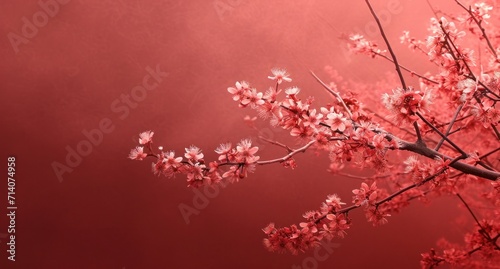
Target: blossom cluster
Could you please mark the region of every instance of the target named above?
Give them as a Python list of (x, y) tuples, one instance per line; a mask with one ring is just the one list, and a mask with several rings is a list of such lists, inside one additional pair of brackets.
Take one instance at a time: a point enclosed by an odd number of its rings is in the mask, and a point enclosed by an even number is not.
[[(451, 243), (444, 239), (442, 239), (438, 242), (438, 246), (443, 249), (440, 253), (434, 249), (422, 254), (421, 266), (425, 269), (429, 269), (441, 264), (446, 263), (456, 267), (465, 268), (495, 268), (500, 262), (500, 257), (498, 253), (500, 249), (497, 242), (500, 237), (500, 225), (493, 221), (483, 220), (474, 226), (473, 232), (464, 234), (465, 247)], [(472, 254), (477, 253), (476, 256)]]
[(389, 119), (393, 120), (397, 124), (406, 124), (415, 122), (418, 118), (416, 115), (417, 112), (423, 112), (428, 111), (429, 104), (431, 101), (431, 96), (430, 92), (415, 91), (410, 87), (406, 90), (399, 88), (395, 89), (392, 94), (385, 93), (382, 97), (382, 102), (390, 112), (390, 116)]
[(274, 223), (271, 223), (263, 229), (264, 233), (268, 236), (263, 241), (265, 246), (269, 251), (278, 252), (289, 252), (296, 255), (300, 251), (304, 253), (307, 249), (317, 247), (322, 239), (331, 241), (335, 237), (343, 238), (350, 226), (350, 220), (345, 213), (342, 213), (342, 207), (344, 204), (337, 195), (329, 195), (324, 203), (321, 205), (320, 210), (306, 212), (303, 216), (306, 221), (299, 224), (299, 226), (295, 225), (291, 225), (290, 227), (276, 228)]
[[(313, 98), (309, 97), (304, 100), (298, 95), (302, 90), (294, 86), (283, 89), (279, 88), (283, 81), (291, 80), (283, 69), (278, 69), (274, 69), (273, 76), (268, 77), (276, 81), (275, 87), (271, 87), (265, 93), (259, 92), (256, 88), (252, 88), (248, 82), (236, 82), (234, 87), (229, 87), (228, 92), (233, 95), (233, 100), (238, 102), (241, 108), (250, 107), (256, 110), (261, 117), (270, 120), (271, 124), (289, 131), (290, 135), (299, 139), (313, 142), (316, 149), (328, 151), (332, 162), (349, 162), (355, 157), (359, 159), (358, 164), (362, 167), (368, 166), (379, 171), (385, 171), (388, 167), (385, 155), (388, 149), (394, 149), (399, 147), (397, 140), (387, 136), (385, 131), (373, 122), (369, 113), (363, 110), (355, 96), (349, 93), (338, 97), (332, 103), (320, 108), (313, 108)], [(285, 93), (284, 99), (279, 99), (279, 93)], [(274, 71), (279, 70), (280, 74)], [(289, 80), (284, 80), (281, 76)], [(334, 89), (329, 89), (334, 93)]]
[[(178, 174), (184, 174), (187, 178), (188, 187), (199, 187), (203, 185), (208, 185), (217, 184), (224, 180), (231, 182), (236, 182), (243, 178), (247, 177), (249, 172), (253, 172), (260, 157), (255, 154), (258, 152), (258, 147), (252, 146), (251, 140), (247, 139), (241, 140), (234, 148), (231, 143), (223, 143), (214, 151), (219, 155), (218, 160), (206, 163), (201, 149), (193, 145), (185, 149), (184, 156), (176, 156), (174, 151), (164, 152), (161, 146), (158, 149), (159, 152), (154, 153), (152, 146), (152, 138), (155, 132), (147, 131), (139, 134), (139, 145), (130, 151), (129, 158), (135, 160), (143, 160), (148, 156), (157, 159), (151, 165), (153, 174), (158, 176), (163, 175), (167, 177), (172, 177)], [(223, 170), (224, 165), (229, 168)], [(147, 152), (143, 152), (145, 147)]]
[(378, 55), (382, 55), (387, 51), (379, 49), (377, 44), (373, 42), (366, 39), (363, 35), (357, 34), (353, 34), (348, 37), (351, 42), (348, 43), (348, 48), (350, 52), (357, 54), (364, 54), (374, 58)]

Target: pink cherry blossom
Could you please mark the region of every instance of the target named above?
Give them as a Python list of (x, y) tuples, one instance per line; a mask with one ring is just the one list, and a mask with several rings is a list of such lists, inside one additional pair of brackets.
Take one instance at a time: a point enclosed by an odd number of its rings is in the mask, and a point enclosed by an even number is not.
[(300, 91), (301, 90), (297, 87), (292, 87), (287, 89), (286, 88), (285, 93), (289, 96), (293, 96), (297, 95)]
[(243, 81), (241, 82), (236, 82), (235, 85), (237, 87), (228, 87), (228, 89), (227, 89), (229, 93), (233, 94), (233, 100), (236, 101), (240, 101), (245, 95), (249, 90), (249, 85), (247, 82)]
[(175, 152), (173, 151), (169, 151), (171, 152), (167, 152), (167, 153), (165, 156), (166, 163), (167, 167), (168, 168), (172, 167), (175, 168), (179, 167), (181, 165), (182, 157), (175, 157)]
[(143, 152), (143, 147), (141, 146), (137, 146), (136, 148), (132, 149), (129, 155), (129, 158), (133, 160), (144, 160), (142, 159), (146, 158), (147, 154)]
[(275, 90), (277, 89), (273, 87), (269, 87), (269, 88), (265, 93), (263, 97), (265, 99), (269, 102), (275, 102), (277, 99), (278, 94), (281, 93), (281, 90)]
[(146, 131), (139, 134), (139, 144), (144, 145), (148, 144), (152, 142), (152, 138), (154, 134), (154, 132), (150, 131)]
[(266, 102), (262, 99), (263, 97), (263, 93), (261, 92), (257, 92), (256, 89), (251, 89), (245, 93), (240, 103), (241, 106), (244, 107), (250, 104), (253, 107), (260, 106), (258, 105), (262, 105)]
[(400, 88), (394, 89), (392, 95), (385, 93), (382, 98), (383, 103), (387, 108), (390, 112), (390, 119), (394, 120), (396, 124), (409, 123), (413, 123), (417, 118), (416, 113), (419, 112), (423, 113), (428, 110), (431, 98), (430, 92), (425, 92), (415, 91), (411, 88), (406, 91)]
[(360, 189), (356, 189), (351, 192), (355, 195), (353, 198), (353, 203), (356, 205), (364, 205), (373, 204), (376, 202), (377, 196), (377, 189), (376, 182), (372, 183), (371, 186), (363, 182)]
[(188, 148), (185, 148), (186, 153), (184, 154), (185, 158), (186, 158), (195, 162), (196, 162), (203, 158), (204, 156), (204, 155), (199, 148), (193, 145)]
[(196, 163), (195, 165), (191, 166), (190, 167), (187, 173), (187, 177), (188, 187), (193, 187), (197, 188), (202, 186), (203, 184), (204, 186), (204, 181), (211, 179), (207, 176), (205, 176), (204, 169), (207, 168), (203, 165)]
[(231, 166), (229, 170), (224, 173), (223, 172), (222, 178), (226, 179), (230, 182), (232, 183), (237, 182), (241, 179), (242, 179), (246, 177), (246, 171), (243, 167), (235, 166)]
[(215, 151), (216, 153), (220, 155), (224, 155), (230, 152), (232, 148), (232, 147), (231, 143), (223, 143), (225, 144), (220, 144)]
[(309, 113), (303, 116), (303, 122), (304, 126), (309, 126), (313, 128), (316, 128), (319, 124), (320, 123), (323, 116), (321, 113), (317, 113), (316, 110), (317, 109), (312, 109)]
[(240, 143), (237, 144), (236, 149), (240, 156), (244, 158), (244, 159), (251, 160), (253, 161), (252, 157), (254, 157), (254, 155), (258, 150), (260, 148), (256, 147), (252, 147), (252, 143), (251, 140), (247, 139), (243, 139), (245, 140), (241, 140)]
[(385, 53), (385, 51), (378, 48), (377, 44), (374, 43), (365, 39), (363, 35), (355, 34), (356, 35), (351, 35), (349, 38), (350, 43), (348, 43), (348, 47), (351, 52), (356, 53), (368, 55), (372, 57), (376, 57), (377, 54), (381, 54)]
[(326, 125), (327, 123), (333, 131), (337, 131), (342, 132), (346, 130), (346, 120), (348, 120), (344, 117), (343, 117), (342, 113), (329, 113), (328, 115), (327, 113), (327, 118), (325, 121)]
[(157, 161), (152, 163), (152, 171), (155, 175), (159, 176), (167, 170), (167, 161), (164, 157), (163, 153), (162, 153), (158, 155), (158, 157)]
[(268, 76), (269, 79), (274, 80), (278, 83), (276, 84), (280, 84), (284, 81), (291, 82), (292, 80), (287, 73), (285, 69), (283, 69), (275, 68), (271, 70), (273, 76)]

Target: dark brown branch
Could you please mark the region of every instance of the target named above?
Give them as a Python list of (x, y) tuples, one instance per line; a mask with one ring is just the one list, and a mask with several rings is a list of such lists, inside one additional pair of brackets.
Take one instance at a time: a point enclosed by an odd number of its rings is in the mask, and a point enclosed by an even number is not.
[(463, 151), (460, 147), (450, 140), (447, 136), (442, 133), (433, 125), (428, 121), (418, 112), (416, 112), (416, 115), (422, 120), (430, 127), (436, 132), (446, 141), (458, 151), (465, 157), (467, 157), (467, 153)]
[[(495, 181), (500, 177), (500, 172), (484, 169), (461, 162), (457, 162), (450, 164), (451, 167), (464, 173), (473, 175), (490, 180)], [(438, 157), (444, 160), (452, 160), (454, 159), (446, 155), (440, 153), (434, 150), (417, 143), (413, 143), (406, 141), (400, 140), (400, 150), (410, 151), (429, 158), (434, 159)]]
[[(375, 206), (379, 206), (379, 205), (384, 203), (409, 190), (422, 185), (431, 180), (435, 178), (444, 172), (448, 169), (448, 167), (444, 167), (440, 169), (440, 170), (433, 174), (427, 177), (423, 180), (420, 182), (415, 183), (404, 188), (398, 191), (379, 201), (375, 203)], [(462, 156), (459, 156), (451, 161), (450, 166), (458, 161)]]

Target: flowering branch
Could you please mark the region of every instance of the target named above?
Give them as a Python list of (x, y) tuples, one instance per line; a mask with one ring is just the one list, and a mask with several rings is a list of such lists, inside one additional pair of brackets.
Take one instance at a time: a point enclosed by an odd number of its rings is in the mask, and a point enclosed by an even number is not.
[(314, 72), (310, 70), (311, 75), (329, 92), (340, 102), (348, 114), (351, 119), (352, 119), (352, 113), (343, 100), (339, 93), (334, 91), (319, 78)]
[[(482, 22), (482, 18), (481, 21), (477, 18), (473, 12), (471, 7), (467, 8), (459, 1), (457, 0), (455, 0), (456, 3), (465, 10), (469, 14), (471, 19), (474, 21), (481, 31), (482, 35), (482, 36), (486, 41), (491, 53), (494, 55), (498, 62), (498, 56), (486, 33), (484, 28), (483, 28), (481, 24)], [(479, 15), (481, 16), (482, 15), (478, 14)]]
[(285, 161), (291, 158), (298, 153), (303, 153), (317, 141), (313, 140), (312, 140), (302, 147), (295, 150), (293, 150), (288, 154), (287, 155), (280, 158), (275, 159), (271, 160), (263, 161), (258, 161), (257, 164), (262, 165), (264, 165), (276, 163), (280, 163)]
[[(218, 184), (224, 179), (234, 183), (245, 178), (260, 165), (277, 164), (293, 168), (297, 166), (293, 157), (310, 149), (327, 152), (330, 159), (329, 171), (338, 175), (362, 180), (361, 187), (353, 190), (352, 205), (347, 206), (337, 195), (329, 195), (319, 209), (304, 213), (304, 222), (279, 229), (272, 223), (263, 229), (266, 236), (264, 243), (269, 250), (274, 251), (297, 253), (319, 245), (320, 241), (345, 236), (352, 222), (348, 215), (351, 210), (363, 209), (367, 220), (374, 225), (385, 224), (392, 213), (397, 213), (415, 199), (422, 200), (441, 195), (456, 195), (467, 208), (476, 223), (472, 232), (465, 235), (465, 249), (445, 244), (442, 256), (433, 251), (422, 255), (422, 268), (430, 268), (444, 262), (469, 268), (476, 262), (484, 267), (500, 261), (500, 249), (496, 241), (500, 236), (500, 223), (496, 217), (500, 212), (500, 173), (497, 169), (500, 135), (497, 126), (500, 122), (500, 111), (496, 106), (500, 99), (500, 67), (495, 48), (500, 45), (500, 38), (488, 39), (482, 21), (490, 17), (490, 7), (483, 3), (467, 8), (455, 0), (468, 13), (467, 17), (432, 18), (426, 42), (418, 41), (405, 32), (402, 40), (407, 41), (412, 49), (422, 51), (437, 69), (436, 73), (420, 75), (400, 65), (381, 24), (369, 1), (365, 0), (377, 24), (391, 57), (385, 56), (375, 43), (366, 40), (360, 35), (351, 36), (350, 51), (374, 57), (378, 56), (393, 63), (401, 86), (395, 87), (399, 82), (390, 76), (382, 82), (372, 85), (366, 85), (342, 79), (336, 71), (329, 73), (333, 81), (328, 85), (310, 70), (314, 79), (334, 97), (332, 104), (314, 108), (312, 96), (301, 100), (299, 87), (282, 88), (283, 83), (292, 81), (286, 70), (276, 68), (268, 78), (275, 82), (266, 92), (261, 92), (243, 80), (226, 89), (240, 108), (250, 108), (276, 128), (281, 128), (300, 141), (303, 146), (292, 148), (285, 144), (264, 137), (260, 139), (286, 150), (286, 156), (262, 161), (258, 155), (259, 149), (247, 138), (234, 145), (225, 142), (214, 150), (219, 155), (214, 161), (206, 161), (201, 149), (193, 145), (185, 149), (184, 155), (176, 155), (174, 151), (155, 150), (152, 146), (153, 131), (147, 131), (139, 134), (139, 145), (131, 150), (129, 158), (135, 160), (153, 159), (152, 174), (170, 177), (180, 174), (185, 175), (189, 187)], [(482, 58), (475, 57), (472, 50), (461, 46), (465, 35), (454, 22), (474, 22), (481, 30), (495, 59), (489, 59), (487, 72), (483, 72)], [(367, 97), (366, 92), (382, 93), (383, 108), (366, 108), (362, 99)], [(465, 201), (476, 202), (479, 196), (488, 206), (482, 205), (488, 218), (480, 220)], [(373, 176), (356, 176), (340, 171), (348, 165), (362, 169), (369, 168), (376, 172)], [(407, 86), (401, 69), (420, 78), (420, 87)], [(407, 152), (410, 156), (403, 162), (399, 157), (391, 158), (391, 152)], [(376, 184), (382, 180), (389, 187), (395, 186), (398, 190), (390, 192)], [(486, 262), (470, 258), (475, 252), (487, 258)], [(478, 59), (481, 65), (479, 73), (476, 63)]]

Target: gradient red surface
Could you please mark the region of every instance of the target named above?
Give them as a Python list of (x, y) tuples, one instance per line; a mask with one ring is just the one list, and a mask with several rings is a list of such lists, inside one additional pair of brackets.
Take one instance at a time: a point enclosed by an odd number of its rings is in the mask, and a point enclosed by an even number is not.
[[(420, 254), (432, 247), (441, 236), (456, 240), (460, 233), (453, 223), (462, 212), (452, 200), (438, 199), (429, 206), (416, 203), (390, 219), (387, 225), (375, 228), (366, 222), (362, 212), (354, 212), (352, 229), (325, 259), (316, 264), (307, 262), (313, 251), (296, 256), (269, 253), (262, 247), (262, 228), (272, 221), (281, 227), (299, 222), (304, 211), (317, 208), (329, 193), (338, 193), (345, 201), (351, 201), (351, 192), (360, 182), (333, 176), (327, 172), (328, 157), (309, 153), (297, 157), (298, 167), (293, 171), (277, 166), (261, 167), (249, 178), (220, 190), (187, 224), (179, 210), (181, 203), (192, 207), (196, 194), (186, 187), (185, 178), (156, 178), (150, 171), (150, 162), (134, 162), (127, 159), (128, 151), (136, 145), (138, 133), (150, 129), (155, 131), (155, 144), (180, 152), (192, 144), (201, 147), (208, 158), (215, 157), (213, 150), (222, 142), (258, 137), (259, 132), (244, 126), (242, 118), (253, 111), (239, 109), (225, 89), (237, 80), (246, 80), (262, 90), (272, 84), (267, 78), (272, 67), (285, 67), (305, 94), (316, 96), (320, 105), (328, 97), (308, 73), (309, 68), (326, 77), (322, 70), (325, 65), (331, 65), (346, 77), (375, 81), (392, 69), (392, 65), (364, 57), (345, 54), (345, 43), (337, 38), (342, 33), (360, 31), (368, 37), (380, 41), (373, 27), (373, 20), (363, 1), (328, 1), (324, 0), (276, 1), (159, 1), (153, 0), (83, 1), (71, 0), (45, 11), (39, 1), (4, 1), (0, 3), (2, 29), (0, 75), (2, 158), (16, 156), (16, 203), (16, 262), (7, 260), (7, 185), (1, 186), (0, 268), (104, 268), (109, 269), (166, 268), (419, 268)], [(384, 0), (374, 2), (376, 10), (385, 16), (384, 23), (391, 41), (396, 45), (402, 30), (408, 29), (422, 37), (432, 13), (423, 1)], [(67, 166), (67, 154), (89, 139), (83, 134), (99, 128), (106, 131), (81, 160), (73, 159), (75, 167), (58, 177), (53, 167), (54, 161)], [(121, 98), (143, 82), (148, 67), (169, 74), (158, 77), (158, 87), (146, 93), (142, 100), (130, 106)], [(424, 62), (401, 46), (395, 45), (401, 61), (419, 70)], [(271, 128), (266, 122), (258, 122), (258, 129), (284, 141), (290, 141), (285, 132)], [(278, 157), (284, 152), (260, 142), (263, 158)], [(37, 25), (28, 29), (34, 18)], [(0, 171), (6, 174), (7, 164)], [(100, 127), (101, 120), (109, 125)]]

